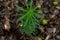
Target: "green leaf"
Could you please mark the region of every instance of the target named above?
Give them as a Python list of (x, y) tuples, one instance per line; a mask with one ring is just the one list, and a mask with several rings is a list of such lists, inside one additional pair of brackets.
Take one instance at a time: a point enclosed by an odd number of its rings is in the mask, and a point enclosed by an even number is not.
[(35, 13), (35, 16), (42, 19), (45, 17), (41, 14)]
[(16, 6), (18, 10), (26, 12), (26, 10), (19, 6)]
[(32, 5), (34, 0), (31, 0), (30, 3), (30, 8), (32, 8)]
[(31, 19), (35, 22), (39, 22), (38, 21), (33, 15), (33, 19)]
[(24, 1), (25, 6), (26, 4), (27, 10), (29, 8), (28, 5), (27, 1), (25, 0)]
[(26, 17), (26, 14), (24, 15), (23, 16), (18, 18), (17, 21), (18, 22), (22, 20)]
[(35, 11), (37, 8), (41, 8), (41, 4), (37, 4), (34, 8)]
[(24, 25), (25, 26), (29, 25), (28, 24), (29, 19), (27, 18)]
[(36, 26), (34, 21), (36, 21), (32, 18), (31, 17), (31, 22), (30, 23), (32, 27), (32, 29), (35, 29), (35, 25)]

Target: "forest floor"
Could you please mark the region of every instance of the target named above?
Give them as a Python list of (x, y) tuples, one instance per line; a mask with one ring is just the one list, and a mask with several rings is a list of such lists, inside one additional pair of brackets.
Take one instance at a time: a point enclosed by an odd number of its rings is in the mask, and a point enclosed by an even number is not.
[[(53, 5), (53, 0), (35, 0), (35, 2), (40, 2), (42, 5), (42, 9), (41, 7), (42, 12), (41, 12), (44, 16), (44, 19), (48, 20), (48, 24), (46, 25), (41, 25), (44, 27), (39, 28), (38, 32), (35, 36), (31, 37), (33, 38), (31, 39), (28, 37), (23, 35), (19, 29), (18, 30), (19, 24), (19, 22), (17, 25), (16, 21), (18, 17), (19, 16), (12, 16), (17, 13), (19, 13), (17, 14), (21, 13), (16, 7), (16, 5), (24, 6), (23, 2), (24, 4), (23, 0), (0, 0), (0, 40), (38, 40), (37, 38), (39, 38), (37, 37), (41, 35), (42, 39), (43, 40), (60, 40), (60, 0), (56, 0), (57, 3), (58, 1), (58, 5), (56, 6)], [(39, 12), (41, 11), (37, 11)]]

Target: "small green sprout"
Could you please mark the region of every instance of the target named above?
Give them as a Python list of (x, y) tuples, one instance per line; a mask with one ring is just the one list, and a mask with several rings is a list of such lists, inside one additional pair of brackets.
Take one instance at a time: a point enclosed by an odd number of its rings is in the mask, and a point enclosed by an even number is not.
[(38, 37), (38, 40), (42, 40), (42, 38), (40, 37)]
[(58, 2), (54, 1), (53, 4), (55, 6), (59, 5), (58, 4)]
[(17, 22), (21, 22), (22, 26), (23, 27), (18, 28), (24, 33), (22, 34), (26, 34), (28, 36), (32, 36), (32, 34), (35, 34), (36, 30), (36, 28), (39, 28), (40, 26), (38, 22), (39, 22), (38, 19), (39, 17), (40, 20), (44, 18), (44, 16), (43, 15), (36, 12), (36, 11), (38, 7), (39, 6), (34, 6), (32, 5), (34, 0), (30, 0), (30, 3), (28, 3), (24, 0), (24, 3), (26, 7), (26, 9), (22, 8), (24, 7), (16, 6), (18, 10), (22, 11), (23, 13), (22, 14), (18, 14), (18, 16), (20, 16), (17, 20)]
[(42, 19), (42, 24), (45, 25), (49, 22), (48, 21), (44, 19), (43, 21)]
[(38, 4), (37, 7), (40, 8), (42, 7), (41, 4)]

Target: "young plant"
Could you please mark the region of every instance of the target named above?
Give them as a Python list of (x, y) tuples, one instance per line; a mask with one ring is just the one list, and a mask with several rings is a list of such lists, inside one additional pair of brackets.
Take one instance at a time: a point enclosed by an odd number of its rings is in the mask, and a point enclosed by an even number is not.
[(37, 13), (36, 11), (39, 5), (34, 6), (32, 5), (34, 0), (30, 0), (30, 3), (28, 3), (24, 0), (24, 3), (26, 7), (26, 9), (22, 8), (24, 7), (16, 6), (18, 10), (22, 11), (24, 13), (20, 14), (17, 15), (21, 16), (17, 19), (17, 22), (21, 22), (22, 24), (22, 25), (19, 29), (25, 34), (28, 36), (32, 36), (32, 34), (35, 34), (36, 30), (36, 28), (39, 28), (40, 26), (38, 22), (39, 22), (38, 19), (40, 19), (40, 20), (44, 18), (42, 14)]
[(48, 24), (48, 21), (44, 19), (43, 21), (42, 19), (42, 24), (44, 25)]
[(55, 0), (53, 3), (54, 6), (57, 6), (58, 4), (57, 0), (56, 2)]

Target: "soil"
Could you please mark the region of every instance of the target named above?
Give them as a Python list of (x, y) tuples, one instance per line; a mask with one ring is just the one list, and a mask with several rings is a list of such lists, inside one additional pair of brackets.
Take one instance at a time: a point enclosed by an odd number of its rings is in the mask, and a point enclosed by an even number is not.
[[(43, 5), (42, 6), (39, 10), (38, 13), (40, 12), (41, 13), (44, 15), (44, 19), (48, 20), (48, 24), (44, 25), (40, 24), (44, 27), (42, 27), (38, 29), (37, 28), (38, 32), (35, 34), (37, 35), (35, 35), (31, 38), (30, 38), (27, 36), (23, 34), (22, 33), (18, 28), (19, 28), (19, 24), (21, 23), (16, 23), (16, 21), (18, 17), (19, 16), (12, 16), (15, 14), (20, 14), (21, 13), (16, 7), (16, 5), (18, 5), (22, 7), (25, 7), (23, 0), (0, 0), (0, 40), (39, 40), (37, 38), (40, 36), (42, 36), (42, 40), (60, 40), (60, 0), (56, 0), (57, 3), (58, 1), (58, 5), (56, 6), (53, 5), (53, 1), (55, 0), (35, 0), (34, 2), (35, 4), (34, 5), (39, 3)], [(43, 12), (40, 11), (41, 9), (42, 11)], [(30, 0), (28, 0), (28, 1), (29, 1)]]

